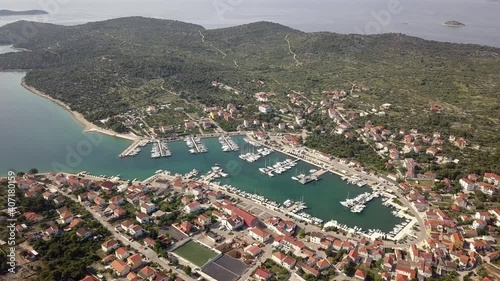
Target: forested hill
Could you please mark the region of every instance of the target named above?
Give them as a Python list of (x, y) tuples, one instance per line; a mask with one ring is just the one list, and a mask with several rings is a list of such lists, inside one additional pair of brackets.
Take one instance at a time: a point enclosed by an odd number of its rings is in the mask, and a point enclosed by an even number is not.
[[(398, 34), (370, 35), (344, 35), (332, 33), (305, 33), (276, 23), (262, 22), (221, 29), (207, 30), (201, 26), (177, 21), (134, 17), (129, 17), (75, 26), (61, 26), (22, 21), (0, 27), (0, 44), (11, 44), (31, 51), (0, 55), (0, 69), (30, 69), (26, 78), (28, 83), (67, 103), (91, 120), (101, 119), (135, 107), (134, 103), (120, 95), (122, 88), (138, 88), (152, 80), (163, 81), (164, 88), (179, 92), (186, 98), (209, 104), (217, 103), (218, 97), (210, 86), (211, 80), (218, 80), (250, 94), (255, 91), (268, 90), (284, 93), (293, 90), (315, 93), (332, 88), (350, 88), (353, 83), (367, 86), (378, 100), (404, 106), (428, 108), (429, 104), (438, 104), (452, 108), (458, 113), (473, 116), (488, 128), (499, 123), (500, 117), (499, 95), (500, 91), (500, 49), (485, 46), (436, 42)], [(253, 82), (256, 78), (266, 83), (258, 89)], [(151, 98), (151, 93), (144, 93), (143, 99)]]

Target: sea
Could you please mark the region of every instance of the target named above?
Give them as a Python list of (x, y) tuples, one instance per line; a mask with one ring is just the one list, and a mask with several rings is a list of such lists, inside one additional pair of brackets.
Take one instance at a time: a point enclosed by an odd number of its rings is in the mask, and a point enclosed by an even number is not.
[[(500, 0), (167, 0), (52, 0), (48, 1), (32, 0), (2, 0), (1, 9), (21, 10), (30, 9), (39, 9), (49, 11), (50, 15), (22, 17), (0, 17), (0, 26), (21, 19), (68, 25), (82, 24), (88, 22), (128, 16), (142, 16), (177, 20), (199, 24), (209, 29), (231, 26), (260, 21), (270, 21), (280, 23), (304, 31), (311, 32), (328, 31), (346, 34), (356, 33), (360, 34), (401, 33), (426, 39), (459, 43), (470, 43), (500, 47)], [(445, 27), (441, 23), (454, 19), (467, 25), (459, 28)]]

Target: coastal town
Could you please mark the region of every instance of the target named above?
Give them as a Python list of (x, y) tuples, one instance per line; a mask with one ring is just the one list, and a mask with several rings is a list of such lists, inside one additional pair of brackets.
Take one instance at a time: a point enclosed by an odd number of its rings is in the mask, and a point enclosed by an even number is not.
[[(20, 223), (16, 227), (17, 234), (24, 242), (18, 250), (22, 268), (37, 262), (36, 242), (68, 236), (101, 244), (96, 254), (99, 258), (89, 268), (85, 280), (326, 280), (334, 279), (381, 280), (424, 280), (441, 276), (451, 276), (492, 280), (497, 279), (499, 254), (497, 250), (498, 228), (500, 224), (500, 210), (496, 208), (479, 208), (474, 193), (478, 191), (488, 198), (496, 194), (489, 191), (500, 188), (500, 176), (494, 173), (472, 174), (459, 180), (459, 191), (455, 194), (438, 194), (430, 187), (420, 186), (408, 181), (396, 181), (389, 176), (374, 175), (355, 162), (339, 159), (294, 144), (287, 135), (266, 135), (259, 131), (247, 135), (248, 142), (287, 154), (293, 159), (310, 162), (321, 171), (335, 172), (347, 180), (369, 186), (373, 191), (343, 202), (344, 207), (364, 205), (375, 196), (384, 196), (384, 203), (394, 209), (394, 215), (402, 216), (404, 223), (396, 227), (391, 233), (350, 227), (334, 221), (323, 222), (300, 211), (308, 207), (299, 202), (272, 202), (261, 196), (242, 191), (230, 185), (219, 185), (216, 178), (230, 176), (216, 165), (207, 175), (199, 176), (196, 170), (183, 175), (160, 170), (144, 181), (122, 181), (117, 177), (102, 177), (83, 172), (76, 174), (59, 173), (37, 174), (19, 174), (15, 181), (24, 199), (36, 198), (47, 201), (54, 209), (36, 212), (19, 210)], [(231, 146), (227, 138), (221, 138), (221, 145)], [(108, 231), (97, 230), (95, 222)], [(452, 189), (454, 183), (444, 181)]]
[[(478, 148), (464, 138), (435, 131), (431, 134), (414, 129), (393, 131), (367, 119), (380, 120), (393, 106), (387, 103), (370, 110), (346, 110), (347, 104), (366, 88), (353, 86), (352, 91), (336, 90), (323, 91), (321, 101), (313, 101), (298, 92), (286, 95), (286, 106), (272, 103), (278, 94), (267, 92), (256, 93), (253, 98), (260, 104), (252, 119), (248, 119), (241, 106), (234, 105), (205, 107), (198, 113), (189, 113), (182, 107), (150, 105), (116, 117), (131, 133), (118, 135), (134, 141), (118, 157), (134, 157), (151, 147), (150, 158), (168, 158), (174, 153), (168, 148), (171, 142), (184, 142), (189, 153), (196, 155), (209, 152), (203, 140), (217, 137), (222, 152), (239, 154), (239, 160), (251, 163), (260, 161), (258, 172), (269, 177), (285, 177), (304, 185), (321, 180), (326, 173), (334, 174), (355, 188), (366, 188), (359, 195), (334, 203), (356, 215), (362, 215), (370, 200), (380, 200), (400, 222), (390, 231), (347, 225), (332, 218), (325, 220), (309, 215), (307, 203), (290, 199), (283, 202), (272, 201), (262, 196), (219, 181), (232, 175), (216, 163), (205, 175), (194, 169), (185, 175), (159, 169), (147, 179), (122, 180), (119, 176), (93, 175), (84, 171), (74, 175), (64, 172), (18, 174), (15, 181), (23, 200), (45, 200), (43, 209), (26, 206), (18, 210), (17, 238), (21, 241), (18, 251), (18, 274), (23, 277), (36, 273), (36, 264), (44, 260), (39, 241), (50, 241), (67, 237), (100, 246), (81, 280), (340, 280), (431, 280), (442, 277), (465, 280), (497, 280), (500, 276), (500, 263), (497, 240), (499, 236), (500, 218), (497, 197), (500, 186), (500, 175), (490, 171), (479, 174), (471, 173), (457, 179), (442, 178), (430, 169), (433, 165), (452, 165), (461, 161), (446, 154), (450, 149)], [(354, 157), (337, 157), (308, 146), (307, 140), (312, 134), (327, 134), (347, 140), (366, 143), (380, 159), (386, 159), (384, 172), (370, 168)], [(160, 111), (178, 118), (188, 117), (177, 124), (149, 125), (149, 121)], [(315, 168), (292, 176), (288, 172), (299, 162), (308, 163)], [(215, 81), (211, 85), (234, 95), (241, 95), (242, 91)], [(329, 121), (328, 125), (309, 126), (318, 114)], [(242, 120), (233, 131), (227, 132), (221, 123)], [(267, 160), (274, 152), (288, 157), (281, 161)], [(432, 106), (426, 114), (442, 114), (442, 107)], [(243, 137), (244, 145), (234, 140)]]

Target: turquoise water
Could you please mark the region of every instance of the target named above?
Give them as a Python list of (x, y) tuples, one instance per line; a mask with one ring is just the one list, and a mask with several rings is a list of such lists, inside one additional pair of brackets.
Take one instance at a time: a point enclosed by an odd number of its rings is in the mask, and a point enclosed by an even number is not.
[[(290, 178), (297, 172), (307, 172), (314, 167), (306, 163), (301, 162), (294, 168), (285, 173), (271, 178), (259, 172), (258, 168), (264, 166), (266, 160), (261, 159), (251, 164), (241, 160), (238, 152), (222, 152), (218, 139), (202, 139), (203, 143), (208, 147), (208, 153), (196, 155), (189, 154), (187, 145), (183, 142), (170, 143), (171, 157), (153, 160), (150, 156), (150, 144), (136, 157), (121, 158), (117, 157), (131, 142), (97, 133), (83, 133), (83, 126), (61, 107), (24, 89), (19, 83), (25, 73), (0, 73), (0, 127), (2, 134), (0, 141), (0, 175), (6, 175), (9, 170), (25, 170), (36, 167), (42, 172), (61, 170), (72, 172), (88, 171), (94, 174), (115, 175), (119, 174), (125, 179), (145, 179), (158, 170), (167, 170), (177, 173), (185, 173), (195, 169), (205, 174), (214, 164), (219, 164), (231, 177), (221, 180), (243, 190), (260, 194), (274, 201), (282, 202), (287, 199), (298, 200), (303, 198), (309, 207), (307, 212), (326, 221), (335, 219), (350, 226), (356, 225), (366, 229), (373, 228), (389, 231), (400, 220), (391, 214), (391, 209), (384, 207), (379, 199), (369, 202), (364, 212), (360, 214), (352, 213), (338, 203), (348, 196), (352, 197), (369, 190), (348, 184), (335, 175), (327, 174), (321, 180), (303, 186)], [(284, 159), (285, 155), (274, 152), (265, 159), (272, 162)], [(239, 136), (236, 140), (244, 150), (247, 146)]]

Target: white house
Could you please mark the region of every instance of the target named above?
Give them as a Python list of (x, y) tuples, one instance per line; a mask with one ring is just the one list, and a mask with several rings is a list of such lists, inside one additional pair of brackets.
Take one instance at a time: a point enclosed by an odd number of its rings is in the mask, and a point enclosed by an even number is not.
[(475, 183), (467, 178), (463, 178), (459, 180), (459, 182), (462, 187), (464, 191), (473, 191), (475, 188)]
[(201, 204), (197, 201), (195, 201), (190, 203), (184, 207), (184, 211), (187, 213), (194, 213), (200, 211), (202, 209)]
[(270, 113), (272, 110), (271, 106), (267, 104), (263, 104), (259, 105), (259, 111), (262, 113)]
[(113, 239), (106, 241), (105, 242), (101, 244), (101, 249), (105, 252), (109, 252), (118, 248), (119, 246), (119, 244), (117, 240)]
[(143, 235), (144, 233), (144, 231), (141, 226), (137, 225), (135, 225), (129, 228), (129, 233), (135, 237), (139, 237)]
[(475, 219), (480, 220), (484, 220), (486, 221), (490, 219), (490, 213), (488, 212), (476, 212), (475, 217)]
[(244, 220), (237, 216), (231, 216), (230, 218), (224, 219), (221, 222), (221, 224), (225, 226), (227, 230), (234, 230), (239, 228), (243, 226), (244, 224)]
[(249, 229), (249, 236), (258, 241), (261, 243), (263, 243), (269, 240), (271, 236), (271, 235), (267, 233), (261, 229), (257, 227), (254, 227)]
[(136, 219), (139, 223), (143, 224), (141, 223), (146, 223), (150, 221), (151, 219), (147, 214), (140, 212), (136, 214)]
[(483, 229), (485, 228), (487, 224), (486, 221), (477, 219), (473, 222), (472, 227), (477, 230), (478, 229)]
[(296, 263), (296, 261), (295, 259), (280, 252), (274, 252), (272, 256), (272, 260), (289, 270), (293, 269)]
[(155, 204), (151, 203), (142, 203), (140, 207), (140, 211), (143, 213), (150, 214), (155, 211), (156, 211), (157, 208)]

